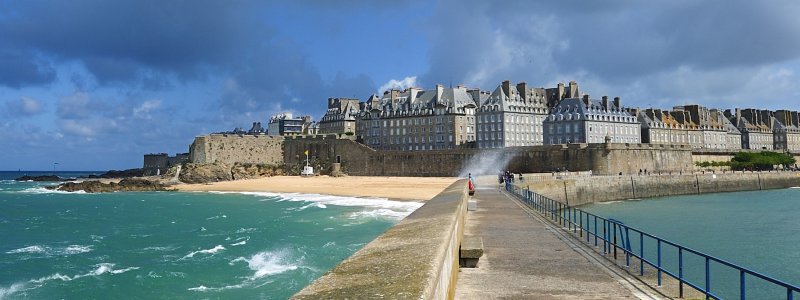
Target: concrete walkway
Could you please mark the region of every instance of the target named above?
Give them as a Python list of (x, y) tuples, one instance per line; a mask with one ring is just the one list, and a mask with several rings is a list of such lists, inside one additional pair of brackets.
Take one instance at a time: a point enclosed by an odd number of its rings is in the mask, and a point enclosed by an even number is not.
[(456, 299), (657, 299), (654, 293), (633, 279), (622, 276), (602, 262), (588, 250), (533, 213), (527, 210), (499, 189), (496, 182), (477, 189), (473, 200), (477, 201), (477, 211), (469, 211), (465, 235), (481, 236), (484, 243), (484, 251), (477, 268), (460, 270), (456, 288)]

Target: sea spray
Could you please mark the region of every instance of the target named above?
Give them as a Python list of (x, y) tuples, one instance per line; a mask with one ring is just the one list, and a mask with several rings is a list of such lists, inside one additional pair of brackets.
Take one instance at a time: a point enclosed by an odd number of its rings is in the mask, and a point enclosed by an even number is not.
[(462, 169), (459, 173), (458, 177), (467, 177), (470, 173), (474, 176), (479, 175), (493, 175), (498, 174), (506, 169), (512, 157), (506, 153), (495, 151), (481, 151), (474, 155), (463, 165)]

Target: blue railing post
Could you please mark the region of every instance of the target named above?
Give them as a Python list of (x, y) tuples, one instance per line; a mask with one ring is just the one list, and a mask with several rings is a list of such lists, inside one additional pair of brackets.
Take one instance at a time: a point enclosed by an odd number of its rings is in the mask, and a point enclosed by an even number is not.
[(658, 268), (657, 277), (657, 283), (658, 287), (662, 287), (662, 278), (661, 273), (662, 275), (661, 260), (661, 239), (657, 239), (657, 270)]
[(598, 245), (597, 238), (598, 240), (597, 231), (597, 216), (594, 216), (594, 246), (597, 247)]
[(644, 274), (644, 259), (643, 244), (644, 246), (643, 239), (643, 232), (640, 231), (639, 234), (640, 232), (640, 276), (643, 276)]
[(683, 299), (683, 248), (678, 247), (679, 265), (679, 292), (679, 297)]
[(710, 299), (709, 292), (710, 294), (710, 273), (709, 258), (705, 256), (705, 286), (706, 300)]
[(745, 300), (746, 298), (745, 278), (745, 272), (742, 270), (740, 270), (740, 298), (741, 300)]

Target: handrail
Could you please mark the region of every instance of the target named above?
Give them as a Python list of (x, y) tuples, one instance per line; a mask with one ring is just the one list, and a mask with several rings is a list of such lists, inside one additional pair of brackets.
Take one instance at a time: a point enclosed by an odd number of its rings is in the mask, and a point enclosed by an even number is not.
[[(594, 247), (600, 247), (598, 239), (602, 241), (604, 254), (613, 253), (615, 260), (617, 256), (617, 249), (624, 251), (627, 267), (630, 267), (630, 257), (639, 258), (639, 275), (643, 277), (645, 263), (657, 270), (657, 285), (662, 285), (662, 273), (679, 281), (679, 297), (683, 298), (683, 285), (685, 284), (705, 294), (706, 299), (722, 299), (711, 288), (711, 274), (710, 263), (714, 262), (739, 272), (739, 291), (740, 299), (746, 299), (747, 287), (745, 278), (749, 275), (775, 285), (786, 288), (786, 300), (794, 300), (794, 293), (800, 293), (800, 287), (701, 252), (658, 237), (627, 225), (615, 219), (607, 219), (562, 203), (526, 189), (521, 188), (510, 183), (506, 183), (505, 189), (521, 199), (524, 203), (555, 223), (563, 226), (565, 230), (570, 231), (580, 239), (585, 236), (586, 243), (591, 245), (594, 237)], [(684, 257), (686, 253), (696, 255), (704, 261), (705, 273), (704, 282), (694, 282), (686, 278), (684, 271)], [(662, 263), (662, 252), (663, 245), (670, 246), (677, 250), (678, 256), (678, 273), (668, 270)], [(657, 245), (656, 263), (645, 258), (644, 243), (646, 237), (655, 241)], [(631, 248), (631, 234), (639, 236), (639, 249), (638, 253)], [(598, 221), (602, 222), (602, 233), (598, 233)]]

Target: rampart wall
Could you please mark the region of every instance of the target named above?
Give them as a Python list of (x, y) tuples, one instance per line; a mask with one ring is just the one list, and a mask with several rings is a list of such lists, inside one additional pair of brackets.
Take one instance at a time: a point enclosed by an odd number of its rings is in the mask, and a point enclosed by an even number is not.
[(190, 162), (204, 164), (209, 163), (224, 163), (230, 165), (237, 163), (251, 163), (258, 164), (279, 165), (283, 165), (283, 137), (277, 136), (242, 134), (210, 134), (196, 137), (190, 147)]
[(487, 160), (501, 162), (492, 173), (502, 168), (518, 173), (529, 173), (548, 172), (566, 169), (572, 171), (592, 171), (596, 174), (637, 174), (639, 169), (647, 169), (651, 171), (674, 172), (693, 170), (691, 148), (683, 145), (597, 144), (554, 145), (481, 150), (467, 149), (432, 151), (377, 151), (349, 139), (343, 139), (332, 136), (302, 137), (287, 137), (284, 143), (284, 161), (289, 173), (297, 173), (305, 163), (304, 151), (309, 149), (311, 165), (325, 173), (333, 162), (340, 162), (343, 172), (350, 175), (365, 176), (456, 176), (469, 170)]
[(740, 172), (732, 173), (728, 172), (724, 174), (685, 174), (638, 176), (599, 176), (565, 179), (559, 179), (517, 183), (519, 185), (530, 189), (549, 198), (571, 205), (578, 205), (596, 202), (679, 195), (758, 190), (784, 188), (800, 186), (800, 172)]

